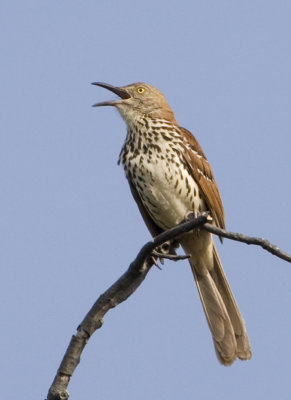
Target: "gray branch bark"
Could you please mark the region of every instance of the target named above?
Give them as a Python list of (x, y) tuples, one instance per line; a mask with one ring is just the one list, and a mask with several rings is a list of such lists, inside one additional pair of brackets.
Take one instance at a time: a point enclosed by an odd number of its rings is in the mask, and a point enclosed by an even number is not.
[(203, 215), (190, 221), (181, 224), (159, 235), (144, 245), (125, 273), (107, 290), (99, 297), (77, 329), (77, 333), (73, 335), (53, 382), (48, 393), (47, 400), (66, 400), (70, 397), (67, 389), (70, 379), (80, 361), (81, 354), (85, 346), (93, 333), (102, 326), (104, 320), (104, 316), (108, 311), (127, 299), (139, 286), (143, 281), (154, 263), (152, 255), (155, 249), (162, 244), (196, 228), (204, 229), (216, 235), (248, 244), (258, 245), (272, 254), (286, 261), (291, 262), (291, 256), (266, 240), (227, 231), (216, 227), (210, 224), (211, 217)]

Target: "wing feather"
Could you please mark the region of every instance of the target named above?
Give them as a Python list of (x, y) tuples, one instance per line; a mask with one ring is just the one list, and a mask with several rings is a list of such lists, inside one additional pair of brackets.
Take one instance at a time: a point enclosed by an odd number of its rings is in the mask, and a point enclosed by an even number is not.
[(200, 188), (210, 212), (213, 218), (215, 223), (218, 227), (225, 228), (225, 218), (223, 204), (220, 195), (212, 170), (202, 149), (198, 142), (191, 132), (184, 128), (179, 128), (182, 132), (184, 138), (185, 136), (185, 146), (184, 157), (188, 170), (193, 177)]
[(146, 209), (137, 191), (134, 186), (131, 182), (131, 179), (128, 179), (130, 189), (134, 199), (135, 200), (140, 212), (145, 223), (152, 236), (154, 237), (158, 235), (163, 231), (153, 220)]
[[(128, 179), (129, 184), (131, 192), (140, 212), (145, 223), (152, 236), (154, 237), (158, 235), (163, 232), (163, 229), (158, 226), (153, 220), (146, 209), (140, 197), (138, 192), (135, 188), (130, 179)], [(160, 245), (159, 251), (166, 255), (166, 254), (175, 255), (176, 255), (176, 250), (179, 246), (179, 245), (178, 241), (174, 240), (170, 240), (172, 241), (165, 242), (161, 247)], [(162, 259), (161, 257), (161, 262), (163, 263)]]

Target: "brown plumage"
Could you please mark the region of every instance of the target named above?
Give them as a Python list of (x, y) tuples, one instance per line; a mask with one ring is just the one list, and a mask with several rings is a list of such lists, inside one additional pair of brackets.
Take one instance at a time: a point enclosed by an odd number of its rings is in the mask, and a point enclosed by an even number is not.
[[(97, 106), (115, 106), (127, 124), (128, 131), (125, 143), (121, 151), (119, 161), (124, 167), (131, 191), (147, 227), (153, 236), (180, 223), (188, 214), (209, 211), (215, 224), (221, 228), (225, 227), (224, 211), (220, 195), (209, 163), (197, 140), (188, 130), (179, 126), (173, 112), (160, 91), (152, 86), (144, 83), (137, 83), (122, 87), (116, 87), (102, 83), (93, 83), (111, 91), (118, 95), (121, 99), (94, 104)], [(186, 253), (190, 255), (190, 264), (213, 339), (219, 361), (225, 365), (231, 365), (237, 357), (243, 360), (251, 359), (251, 350), (244, 322), (227, 281), (211, 234), (203, 230), (182, 235), (179, 240)]]

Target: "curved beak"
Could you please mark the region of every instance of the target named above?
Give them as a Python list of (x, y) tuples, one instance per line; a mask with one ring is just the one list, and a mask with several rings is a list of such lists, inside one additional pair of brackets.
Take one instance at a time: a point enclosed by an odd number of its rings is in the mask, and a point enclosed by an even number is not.
[[(92, 85), (94, 85), (102, 87), (114, 93), (120, 97), (122, 99), (128, 99), (131, 97), (127, 91), (124, 88), (113, 86), (112, 85), (100, 82), (93, 82)], [(107, 101), (94, 104), (93, 103), (93, 107), (102, 106), (113, 106), (119, 102), (119, 100), (114, 100), (112, 101)]]

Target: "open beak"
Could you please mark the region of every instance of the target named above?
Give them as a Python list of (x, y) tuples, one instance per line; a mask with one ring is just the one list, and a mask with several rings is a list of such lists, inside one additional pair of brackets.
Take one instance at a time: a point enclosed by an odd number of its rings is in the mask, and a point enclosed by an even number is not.
[[(112, 86), (112, 85), (100, 82), (93, 82), (92, 85), (94, 85), (102, 87), (109, 90), (117, 95), (122, 99), (128, 99), (131, 97), (128, 92), (124, 89), (120, 87)], [(93, 107), (104, 106), (113, 106), (119, 102), (119, 100), (114, 100), (110, 101), (100, 102), (93, 105)]]

